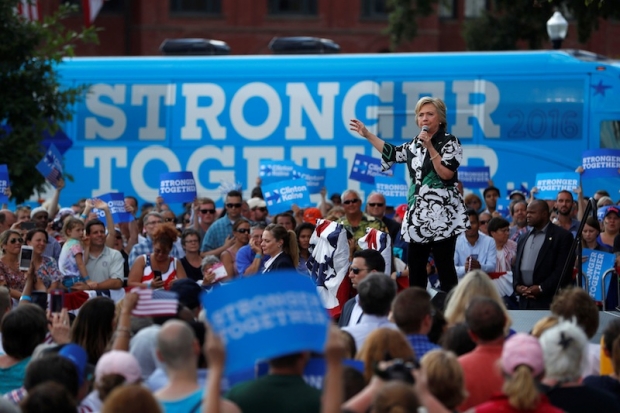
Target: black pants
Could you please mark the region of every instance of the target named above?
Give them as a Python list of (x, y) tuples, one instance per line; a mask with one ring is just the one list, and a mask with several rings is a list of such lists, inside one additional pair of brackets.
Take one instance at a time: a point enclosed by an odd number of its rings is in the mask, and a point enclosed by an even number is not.
[(455, 248), (457, 236), (453, 237), (439, 241), (434, 241), (427, 243), (420, 243), (410, 242), (408, 250), (409, 281), (411, 286), (417, 286), (426, 289), (428, 277), (426, 267), (430, 253), (432, 252), (439, 278), (441, 291), (449, 292), (458, 282), (454, 261)]

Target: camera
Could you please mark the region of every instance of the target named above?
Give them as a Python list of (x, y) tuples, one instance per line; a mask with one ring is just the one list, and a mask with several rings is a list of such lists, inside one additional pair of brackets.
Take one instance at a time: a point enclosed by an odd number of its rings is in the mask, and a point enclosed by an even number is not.
[(379, 362), (375, 367), (375, 374), (384, 380), (389, 381), (396, 380), (411, 384), (415, 384), (415, 379), (411, 371), (413, 369), (418, 369), (421, 365), (415, 360), (392, 359), (394, 360), (382, 363), (389, 363), (388, 367), (381, 368)]

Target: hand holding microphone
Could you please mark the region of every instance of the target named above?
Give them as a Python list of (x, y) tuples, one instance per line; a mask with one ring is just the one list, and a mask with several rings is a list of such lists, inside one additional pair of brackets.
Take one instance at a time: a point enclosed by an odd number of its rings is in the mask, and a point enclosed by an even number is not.
[(418, 136), (418, 138), (420, 142), (424, 147), (428, 148), (428, 142), (429, 144), (432, 137), (428, 133), (429, 129), (427, 125), (424, 125), (421, 130), (421, 132)]

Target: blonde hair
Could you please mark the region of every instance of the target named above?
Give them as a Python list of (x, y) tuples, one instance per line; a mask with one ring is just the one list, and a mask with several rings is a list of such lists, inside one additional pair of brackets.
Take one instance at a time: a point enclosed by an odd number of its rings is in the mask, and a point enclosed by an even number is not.
[(536, 322), (531, 331), (531, 335), (538, 338), (548, 329), (560, 323), (558, 317), (552, 315), (544, 317)]
[(461, 404), (466, 399), (468, 394), (465, 389), (465, 385), (463, 369), (458, 361), (457, 357), (453, 352), (440, 349), (427, 352), (420, 361), (422, 367), (426, 374), (429, 390), (447, 409), (452, 410)]
[(377, 362), (383, 361), (387, 358), (392, 359), (398, 358), (411, 360), (416, 356), (405, 335), (398, 330), (383, 327), (376, 330), (370, 333), (357, 353), (356, 359), (364, 362), (364, 378), (368, 381), (372, 378), (374, 367)]
[(427, 104), (432, 104), (436, 108), (439, 119), (440, 124), (443, 128), (447, 129), (447, 117), (446, 112), (447, 112), (445, 104), (442, 100), (438, 98), (434, 98), (426, 96), (421, 98), (417, 103), (415, 107), (416, 123), (417, 125), (417, 117), (422, 107)]
[(512, 323), (507, 310), (495, 286), (488, 275), (483, 270), (473, 270), (466, 274), (465, 276), (451, 292), (446, 305), (444, 316), (449, 326), (455, 325), (459, 323), (465, 322), (465, 312), (473, 298), (478, 296), (490, 298), (498, 303), (502, 309), (506, 318), (506, 329), (507, 331)]
[(73, 230), (73, 229), (81, 226), (83, 230), (85, 226), (85, 225), (83, 221), (77, 218), (70, 216), (68, 216), (64, 221), (62, 229), (63, 236), (64, 235), (68, 237), (69, 235), (69, 231)]
[(533, 377), (531, 369), (525, 365), (518, 365), (511, 375), (505, 375), (503, 387), (502, 389), (506, 396), (508, 396), (508, 401), (511, 406), (518, 410), (531, 410), (535, 408), (538, 403), (540, 398), (540, 394), (537, 388), (535, 378)]

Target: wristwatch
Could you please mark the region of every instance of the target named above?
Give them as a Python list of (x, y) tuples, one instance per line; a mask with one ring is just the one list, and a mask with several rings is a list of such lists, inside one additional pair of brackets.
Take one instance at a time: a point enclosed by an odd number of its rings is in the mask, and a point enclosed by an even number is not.
[(539, 291), (541, 294), (543, 291), (541, 285), (538, 285)]

